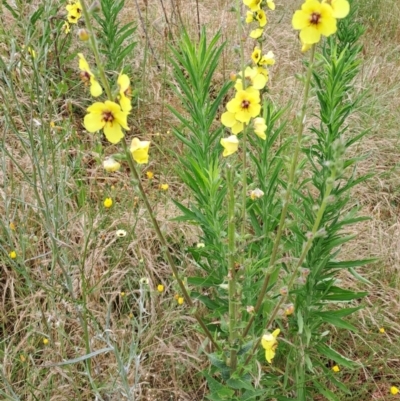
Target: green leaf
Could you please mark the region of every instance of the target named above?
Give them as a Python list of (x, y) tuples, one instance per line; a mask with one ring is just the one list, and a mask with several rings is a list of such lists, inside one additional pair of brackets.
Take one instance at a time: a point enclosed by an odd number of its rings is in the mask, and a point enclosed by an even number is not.
[(229, 378), (231, 379), (227, 380), (227, 385), (234, 389), (239, 390), (243, 389), (250, 390), (254, 390), (254, 389), (253, 385), (242, 378)]
[(355, 362), (350, 359), (345, 357), (325, 344), (318, 344), (314, 347), (316, 347), (317, 352), (329, 359), (334, 361), (339, 365), (341, 365), (347, 368), (352, 369), (360, 366), (359, 364)]
[(325, 386), (321, 385), (318, 381), (314, 380), (312, 381), (314, 385), (319, 391), (323, 396), (325, 396), (328, 401), (340, 401), (340, 399), (336, 397), (336, 395)]

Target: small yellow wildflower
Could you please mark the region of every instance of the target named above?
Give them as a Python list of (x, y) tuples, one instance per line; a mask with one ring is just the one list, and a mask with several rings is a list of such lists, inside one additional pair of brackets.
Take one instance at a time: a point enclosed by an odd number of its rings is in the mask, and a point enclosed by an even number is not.
[(129, 77), (125, 74), (120, 74), (118, 78), (117, 83), (119, 87), (119, 102), (121, 106), (122, 111), (129, 113), (132, 109), (130, 95), (131, 97), (131, 93), (130, 82)]
[(133, 158), (138, 164), (143, 164), (148, 163), (148, 159), (149, 157), (148, 153), (149, 151), (150, 141), (141, 141), (136, 137), (132, 139), (130, 150)]
[(12, 250), (14, 251), (9, 252), (9, 256), (11, 259), (15, 259), (17, 258), (17, 254), (16, 251)]
[(124, 292), (120, 292), (120, 296), (123, 297), (127, 294)]
[[(245, 78), (249, 79), (253, 88), (257, 90), (263, 89), (268, 81), (268, 70), (262, 67), (257, 66), (253, 67), (248, 66), (245, 70)], [(238, 91), (242, 90), (243, 86), (241, 79), (238, 79), (235, 85), (235, 89)]]
[(110, 208), (113, 204), (113, 202), (111, 198), (106, 198), (103, 203), (104, 207), (106, 208)]
[(258, 28), (256, 29), (251, 31), (249, 36), (254, 39), (257, 39), (262, 36), (263, 32), (263, 29), (262, 28)]
[(164, 285), (160, 284), (157, 286), (157, 291), (161, 293), (162, 292), (164, 291)]
[(21, 362), (25, 362), (26, 361), (26, 357), (22, 354), (21, 353), (19, 357)]
[(259, 91), (251, 87), (249, 87), (244, 90), (239, 90), (233, 99), (227, 103), (227, 108), (228, 112), (233, 113), (236, 120), (243, 123), (248, 123), (250, 119), (258, 116), (261, 110), (260, 100), (260, 96)]
[(184, 298), (182, 297), (178, 297), (178, 300), (177, 301), (179, 305), (182, 305), (184, 302)]
[(14, 222), (10, 222), (9, 224), (9, 228), (13, 231), (17, 230), (16, 229), (16, 226)]
[(109, 157), (103, 161), (103, 165), (104, 169), (108, 172), (114, 172), (119, 170), (121, 166), (122, 165), (113, 158), (114, 157)]
[(261, 58), (261, 49), (259, 47), (255, 47), (252, 53), (251, 57), (254, 63), (257, 65)]
[(42, 341), (44, 345), (47, 345), (49, 342), (50, 341), (46, 338), (45, 337)]
[(292, 25), (295, 30), (300, 30), (300, 39), (303, 44), (314, 44), (319, 42), (321, 38), (321, 35), (328, 37), (336, 32), (337, 28), (336, 20), (333, 15), (333, 9), (328, 3), (321, 3), (317, 0), (308, 0), (302, 5), (301, 10), (297, 10), (294, 15), (292, 21)]
[(341, 370), (340, 369), (338, 365), (334, 365), (332, 368), (332, 370), (333, 372), (337, 373)]
[(68, 11), (68, 15), (67, 18), (69, 23), (72, 24), (77, 24), (78, 20), (81, 18), (82, 12), (82, 7), (79, 1), (73, 3), (66, 6), (66, 10)]
[(169, 189), (169, 185), (167, 184), (160, 184), (159, 187), (161, 190), (166, 191)]
[(147, 178), (150, 180), (154, 178), (154, 173), (151, 171), (147, 171), (146, 174)]
[(80, 76), (82, 80), (86, 85), (89, 81), (90, 83), (90, 90), (91, 94), (93, 97), (97, 97), (101, 95), (102, 93), (102, 88), (99, 83), (96, 79), (94, 75), (91, 71), (88, 63), (82, 53), (78, 53), (79, 61), (79, 68), (81, 71)]
[(385, 330), (382, 326), (379, 330), (380, 333), (385, 333)]
[(392, 386), (390, 389), (390, 393), (393, 395), (397, 395), (398, 394), (400, 390), (395, 386)]
[(238, 139), (235, 135), (232, 135), (227, 138), (223, 138), (220, 140), (220, 144), (224, 147), (223, 157), (226, 157), (235, 153), (238, 149), (239, 140)]
[(265, 355), (266, 359), (270, 364), (275, 356), (276, 350), (278, 343), (277, 338), (280, 333), (280, 329), (276, 329), (271, 333), (267, 333), (263, 335), (261, 342), (262, 347), (265, 349)]
[(256, 189), (251, 191), (250, 194), (250, 198), (253, 200), (261, 198), (264, 194), (264, 193), (261, 189), (257, 188)]
[(259, 25), (262, 29), (267, 23), (267, 18), (265, 12), (262, 10), (257, 10), (255, 13), (255, 18), (259, 23)]
[(124, 136), (122, 129), (129, 130), (127, 123), (127, 113), (123, 112), (118, 104), (107, 100), (104, 103), (100, 102), (96, 102), (87, 108), (88, 113), (84, 118), (84, 126), (88, 132), (93, 133), (102, 129), (108, 141), (114, 144), (118, 143)]

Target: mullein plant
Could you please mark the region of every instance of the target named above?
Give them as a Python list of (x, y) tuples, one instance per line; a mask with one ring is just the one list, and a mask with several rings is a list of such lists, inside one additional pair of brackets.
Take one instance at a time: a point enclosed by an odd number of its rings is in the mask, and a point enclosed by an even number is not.
[[(276, 61), (273, 53), (265, 47), (264, 32), (268, 27), (269, 16), (275, 8), (274, 1), (244, 0), (249, 36), (256, 41), (246, 63), (242, 44), (239, 51), (241, 63), (237, 72), (231, 74), (231, 82), (222, 88), (215, 101), (208, 97), (211, 74), (218, 62), (210, 55), (218, 55), (224, 45), (217, 47), (214, 37), (207, 47), (204, 31), (196, 47), (185, 34), (172, 59), (175, 81), (172, 87), (190, 117), (170, 108), (182, 125), (172, 130), (187, 149), (179, 159), (179, 175), (193, 194), (193, 201), (184, 205), (175, 201), (183, 214), (177, 219), (195, 223), (202, 228), (201, 246), (187, 247), (200, 273), (195, 277), (187, 277), (187, 283), (192, 286), (191, 296), (208, 307), (208, 326), (220, 345), (210, 356), (211, 367), (204, 372), (210, 388), (209, 400), (267, 399), (266, 398), (307, 400), (318, 392), (329, 399), (337, 399), (328, 387), (335, 386), (344, 392), (349, 392), (334, 374), (340, 371), (340, 367), (353, 368), (358, 365), (329, 346), (331, 339), (327, 323), (339, 329), (354, 330), (354, 326), (342, 319), (359, 310), (359, 305), (334, 311), (332, 303), (348, 303), (366, 294), (340, 288), (336, 273), (343, 269), (363, 281), (355, 268), (370, 263), (370, 259), (338, 262), (339, 247), (354, 237), (343, 234), (346, 227), (364, 219), (348, 205), (350, 189), (368, 177), (354, 175), (357, 158), (346, 158), (346, 150), (362, 138), (366, 131), (353, 136), (347, 132), (346, 118), (355, 110), (360, 99), (355, 95), (349, 100), (353, 79), (358, 70), (357, 52), (349, 53), (347, 45), (336, 46), (334, 35), (341, 26), (340, 38), (345, 37), (350, 24), (340, 24), (340, 20), (349, 14), (351, 1), (343, 0), (307, 0), (294, 14), (291, 25), (299, 34), (301, 52), (309, 54), (304, 78), (303, 101), (295, 122), (296, 135), (285, 140), (284, 133), (287, 122), (281, 122), (286, 109), (276, 109), (266, 99), (269, 71)], [(305, 136), (307, 108), (311, 90), (315, 91), (320, 107), (320, 126), (311, 126), (309, 135)], [(228, 134), (221, 137), (222, 131), (208, 120), (232, 86), (235, 94), (228, 102), (220, 120)], [(256, 364), (262, 357), (266, 373), (255, 387)], [(242, 31), (241, 4), (237, 4), (238, 25)], [(325, 366), (328, 361), (335, 361), (336, 370), (330, 370)], [(222, 144), (222, 160), (214, 155), (219, 148)]]

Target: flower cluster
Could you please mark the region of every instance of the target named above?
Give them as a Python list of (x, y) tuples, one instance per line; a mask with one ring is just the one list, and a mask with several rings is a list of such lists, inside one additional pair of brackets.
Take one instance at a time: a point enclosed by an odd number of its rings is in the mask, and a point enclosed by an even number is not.
[[(268, 67), (275, 64), (274, 54), (271, 51), (263, 55), (262, 49), (257, 45), (253, 51), (251, 57), (253, 66), (248, 65), (242, 72), (233, 75), (232, 79), (236, 81), (235, 86), (236, 93), (233, 99), (227, 103), (227, 111), (221, 115), (221, 123), (232, 131), (231, 137), (221, 139), (220, 143), (224, 148), (223, 156), (225, 157), (237, 152), (239, 141), (236, 136), (243, 131), (246, 125), (250, 124), (253, 118), (253, 125), (254, 133), (265, 141), (266, 137), (265, 132), (267, 128), (265, 121), (260, 115), (261, 111), (261, 100), (260, 91), (264, 89), (269, 79)], [(275, 3), (271, 0), (243, 0), (244, 4), (251, 10), (247, 11), (246, 22), (248, 23), (257, 22), (258, 27), (250, 33), (250, 37), (256, 39), (260, 38), (267, 23), (267, 18), (266, 13), (261, 7), (266, 4), (271, 10), (275, 9)]]
[[(87, 108), (88, 114), (85, 115), (83, 124), (86, 130), (91, 133), (103, 130), (107, 140), (113, 144), (119, 143), (124, 136), (123, 130), (129, 130), (127, 121), (129, 113), (132, 109), (131, 100), (131, 90), (129, 77), (125, 74), (119, 74), (117, 81), (118, 90), (115, 93), (115, 101), (107, 100), (104, 102), (96, 102)], [(81, 71), (80, 76), (85, 85), (90, 85), (90, 92), (93, 97), (98, 97), (102, 95), (103, 90), (96, 77), (82, 53), (79, 53), (79, 67)], [(133, 138), (130, 149), (133, 159), (139, 164), (148, 163), (149, 141), (141, 141), (137, 138)], [(117, 171), (122, 166), (111, 156), (102, 163), (106, 171), (111, 172)]]
[(300, 10), (297, 10), (294, 15), (292, 21), (292, 25), (295, 30), (300, 30), (300, 39), (303, 46), (302, 51), (306, 51), (314, 44), (318, 43), (322, 36), (328, 37), (337, 31), (337, 20), (345, 17), (348, 15), (350, 8), (348, 0), (322, 0), (322, 2), (318, 0), (305, 0)]

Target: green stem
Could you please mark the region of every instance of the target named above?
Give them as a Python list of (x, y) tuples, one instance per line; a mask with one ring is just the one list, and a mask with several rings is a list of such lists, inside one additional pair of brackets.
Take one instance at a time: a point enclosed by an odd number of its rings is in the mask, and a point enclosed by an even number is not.
[(153, 226), (156, 232), (157, 237), (161, 244), (164, 253), (175, 277), (186, 302), (193, 310), (193, 314), (204, 332), (216, 349), (220, 350), (220, 346), (214, 339), (211, 333), (208, 329), (196, 308), (183, 282), (179, 276), (179, 272), (174, 261), (171, 253), (169, 250), (167, 242), (159, 226), (140, 180), (140, 178), (136, 169), (131, 153), (128, 148), (124, 137), (121, 142), (133, 177), (146, 208)]
[(299, 155), (301, 148), (301, 142), (305, 126), (307, 105), (309, 94), (315, 51), (315, 45), (313, 45), (311, 49), (310, 59), (305, 82), (303, 101), (300, 115), (295, 149), (290, 169), (288, 182), (283, 203), (283, 207), (271, 256), (268, 266), (268, 272), (266, 275), (255, 306), (255, 312), (250, 319), (243, 333), (243, 338), (247, 335), (262, 305), (268, 285), (270, 277), (269, 269), (274, 266), (277, 259), (280, 242), (285, 225), (286, 216), (288, 211), (289, 203), (295, 179), (295, 174)]
[(98, 70), (99, 76), (105, 90), (107, 97), (110, 101), (113, 101), (112, 93), (105, 73), (103, 63), (101, 62), (100, 55), (95, 37), (95, 34), (91, 22), (89, 12), (86, 5), (85, 0), (80, 0), (81, 5), (86, 27), (89, 33), (89, 38), (91, 46), (95, 59)]
[(232, 174), (232, 166), (228, 166), (227, 171), (228, 203), (228, 269), (229, 271), (228, 276), (229, 306), (229, 333), (230, 355), (230, 368), (232, 373), (236, 370), (237, 362), (237, 352), (235, 348), (237, 339), (237, 332), (236, 323), (238, 320), (237, 311), (238, 313), (238, 300), (236, 284), (235, 258), (236, 254), (235, 239), (235, 201), (234, 186)]

